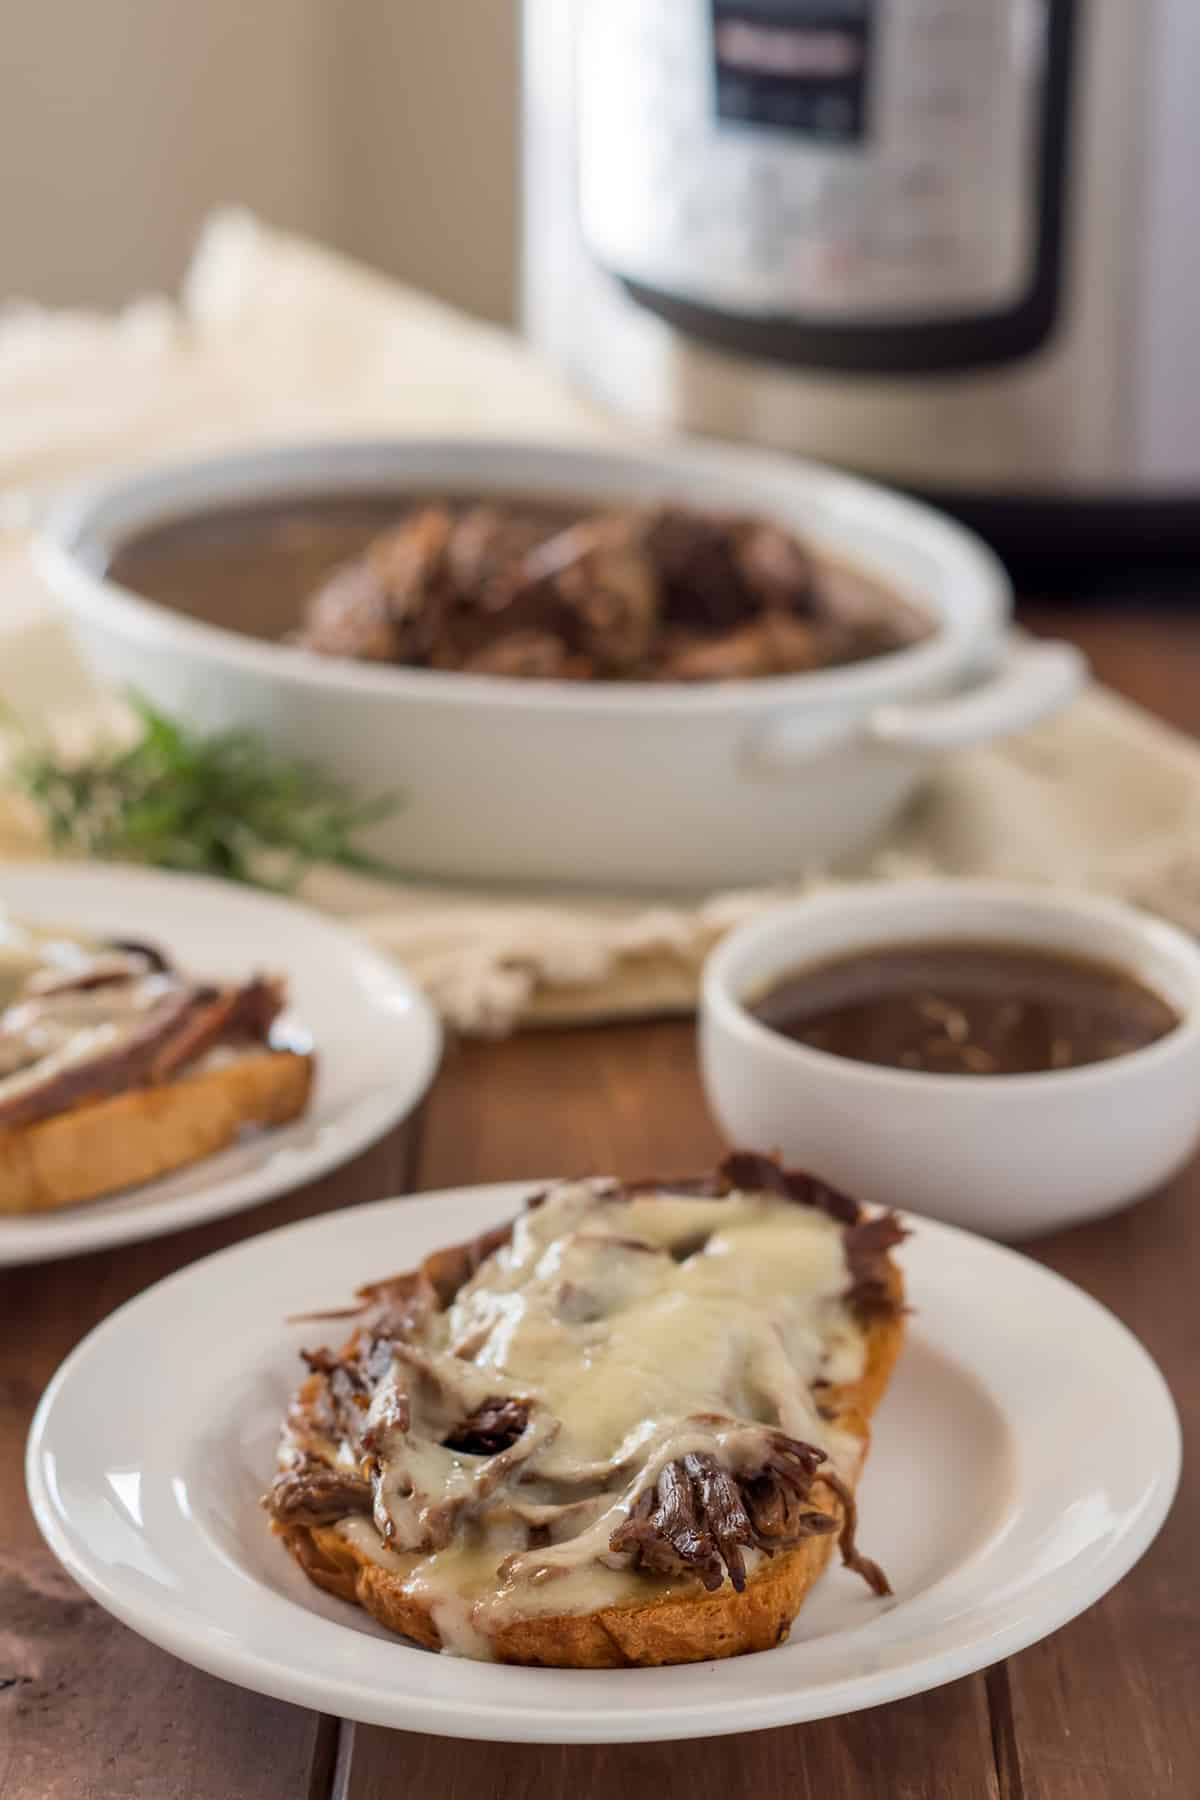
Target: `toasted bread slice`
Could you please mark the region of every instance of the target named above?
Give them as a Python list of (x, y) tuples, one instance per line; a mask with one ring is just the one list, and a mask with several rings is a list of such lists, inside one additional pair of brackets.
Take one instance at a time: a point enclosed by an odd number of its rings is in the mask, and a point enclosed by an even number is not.
[[(824, 1571), (841, 1532), (846, 1555), (853, 1538), (853, 1520), (845, 1518), (869, 1445), (870, 1420), (886, 1389), (904, 1336), (904, 1289), (900, 1269), (889, 1255), (882, 1262), (881, 1290), (862, 1326), (865, 1355), (861, 1375), (853, 1382), (821, 1391), (822, 1413), (832, 1428), (862, 1446), (854, 1471), (842, 1466), (841, 1481), (816, 1478), (810, 1504), (837, 1522), (838, 1530), (811, 1537), (758, 1563), (740, 1593), (729, 1581), (712, 1593), (687, 1575), (667, 1588), (648, 1582), (646, 1602), (607, 1606), (589, 1613), (533, 1614), (508, 1618), (491, 1638), (487, 1651), (499, 1662), (579, 1668), (651, 1666), (702, 1661), (771, 1648), (785, 1639), (808, 1592)], [(314, 1585), (361, 1606), (386, 1627), (433, 1651), (447, 1647), (432, 1604), (408, 1579), (423, 1561), (422, 1555), (390, 1556), (386, 1565), (333, 1525), (274, 1521), (273, 1527)], [(318, 1404), (321, 1377), (313, 1376), (301, 1386), (293, 1415)], [(479, 1261), (466, 1257), (454, 1285)]]
[(0, 1214), (30, 1213), (86, 1202), (160, 1177), (228, 1147), (247, 1126), (279, 1126), (301, 1115), (307, 1106), (314, 1074), (311, 1055), (263, 1049), (246, 1052), (225, 1063), (167, 1082), (133, 1089), (26, 1125), (0, 1128)]

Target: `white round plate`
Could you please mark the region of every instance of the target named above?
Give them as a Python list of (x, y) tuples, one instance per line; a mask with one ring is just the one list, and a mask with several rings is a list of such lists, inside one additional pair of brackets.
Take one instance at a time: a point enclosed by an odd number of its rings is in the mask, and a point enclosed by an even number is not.
[(256, 1500), (270, 1479), (283, 1407), (301, 1372), (297, 1350), (338, 1326), (287, 1322), (290, 1315), (340, 1305), (360, 1283), (408, 1268), (430, 1249), (467, 1238), (516, 1212), (533, 1183), (455, 1191), (357, 1208), (264, 1235), (197, 1263), (147, 1291), (100, 1325), (69, 1357), (44, 1395), (30, 1435), (26, 1477), (39, 1528), (70, 1573), (108, 1610), (163, 1648), (225, 1679), (337, 1716), (447, 1736), (554, 1742), (663, 1740), (743, 1731), (844, 1713), (926, 1689), (987, 1665), (1047, 1634), (1105, 1593), (1147, 1548), (1170, 1506), (1180, 1467), (1179, 1425), (1165, 1384), (1146, 1352), (1116, 1319), (1077, 1289), (1018, 1254), (944, 1225), (921, 1221), (902, 1252), (914, 1308), (909, 1342), (882, 1410), (860, 1494), (862, 1544), (889, 1571), (896, 1597), (881, 1603), (841, 1569), (822, 1580), (784, 1647), (722, 1663), (628, 1671), (562, 1671), (474, 1663), (423, 1651), (387, 1634), (359, 1610), (313, 1588), (269, 1530)]
[(409, 976), (350, 931), (307, 908), (264, 892), (220, 881), (126, 867), (59, 864), (0, 868), (0, 907), (17, 918), (156, 943), (188, 972), (226, 982), (263, 972), (285, 976), (290, 1000), (281, 1024), (313, 1042), (318, 1063), (312, 1103), (305, 1117), (282, 1129), (250, 1135), (234, 1147), (165, 1178), (94, 1202), (34, 1215), (0, 1216), (0, 1266), (58, 1258), (169, 1232), (238, 1210), (311, 1180), (359, 1153), (407, 1115), (422, 1097), (436, 1069), (441, 1042), (438, 1018)]

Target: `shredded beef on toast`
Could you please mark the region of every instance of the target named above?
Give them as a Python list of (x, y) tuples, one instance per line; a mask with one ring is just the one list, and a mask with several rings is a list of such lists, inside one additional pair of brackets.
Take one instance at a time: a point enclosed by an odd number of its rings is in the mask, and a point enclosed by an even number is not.
[[(339, 1352), (324, 1348), (304, 1352), (310, 1376), (290, 1414), (288, 1457), (263, 1502), (281, 1532), (372, 1516), (386, 1544), (424, 1554), (449, 1542), (486, 1499), (525, 1534), (526, 1551), (514, 1551), (497, 1566), (500, 1581), (524, 1566), (552, 1580), (562, 1568), (561, 1556), (583, 1533), (600, 1531), (597, 1560), (654, 1577), (693, 1577), (710, 1595), (726, 1588), (743, 1594), (755, 1566), (812, 1538), (836, 1536), (844, 1562), (878, 1594), (890, 1592), (883, 1572), (857, 1550), (854, 1494), (822, 1448), (786, 1431), (716, 1414), (695, 1414), (683, 1422), (697, 1433), (697, 1445), (652, 1466), (643, 1482), (634, 1452), (595, 1466), (554, 1462), (557, 1422), (535, 1396), (486, 1390), (487, 1375), (470, 1360), (476, 1346), (463, 1342), (452, 1356), (423, 1348), (430, 1321), (447, 1313), (490, 1258), (512, 1241), (512, 1223), (427, 1258), (418, 1271), (361, 1288), (351, 1336)], [(906, 1234), (894, 1214), (867, 1214), (850, 1197), (764, 1156), (737, 1151), (711, 1176), (691, 1180), (592, 1183), (594, 1207), (654, 1199), (765, 1196), (819, 1212), (840, 1231), (848, 1282), (840, 1300), (862, 1329), (897, 1314), (902, 1304), (889, 1253)], [(589, 1261), (601, 1287), (609, 1267), (636, 1281), (636, 1257), (655, 1247), (615, 1233), (592, 1238), (586, 1229), (567, 1242)], [(565, 1277), (557, 1290), (557, 1317), (585, 1334), (603, 1318), (602, 1299)], [(406, 1528), (397, 1539), (387, 1504), (398, 1490)], [(670, 1249), (676, 1262), (704, 1248), (684, 1241)]]
[(266, 1046), (285, 1000), (281, 983), (259, 977), (225, 989), (194, 981), (175, 971), (156, 948), (124, 941), (100, 951), (65, 970), (46, 968), (35, 971), (0, 1016), (0, 1128), (21, 1128), (65, 1113), (72, 1108), (172, 1080), (217, 1049)]

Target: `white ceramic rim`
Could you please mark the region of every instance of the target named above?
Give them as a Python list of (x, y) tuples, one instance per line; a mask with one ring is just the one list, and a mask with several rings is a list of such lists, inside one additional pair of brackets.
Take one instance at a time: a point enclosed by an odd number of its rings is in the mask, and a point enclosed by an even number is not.
[[(801, 1073), (807, 1066), (868, 1091), (900, 1087), (947, 1093), (986, 1092), (998, 1106), (1054, 1083), (1056, 1091), (1105, 1090), (1120, 1086), (1132, 1069), (1144, 1072), (1193, 1049), (1200, 1034), (1200, 946), (1170, 923), (1115, 899), (1083, 892), (998, 881), (949, 878), (865, 884), (827, 891), (775, 907), (731, 932), (707, 957), (702, 976), (701, 1008), (750, 1049), (769, 1052)], [(1177, 970), (1190, 996), (1175, 1027), (1148, 1046), (1104, 1061), (1073, 1068), (1011, 1075), (950, 1074), (891, 1068), (862, 1063), (796, 1042), (762, 1024), (748, 1009), (739, 978), (745, 960), (789, 924), (795, 933), (791, 951), (781, 951), (780, 973), (804, 968), (806, 928), (812, 920), (830, 916), (864, 922), (862, 948), (905, 939), (883, 939), (876, 927), (920, 899), (954, 899), (965, 915), (1004, 903), (1059, 922), (1074, 918), (1110, 927), (1140, 941)], [(977, 942), (1013, 936), (981, 925), (977, 934), (959, 933)], [(838, 957), (854, 955), (854, 944), (848, 941)]]
[[(369, 972), (377, 993), (400, 995), (413, 1026), (413, 1059), (395, 1082), (391, 1105), (357, 1121), (340, 1121), (323, 1130), (314, 1144), (289, 1149), (285, 1157), (266, 1154), (261, 1164), (164, 1202), (156, 1196), (159, 1181), (134, 1190), (146, 1202), (117, 1212), (105, 1211), (103, 1200), (43, 1214), (0, 1215), (0, 1268), (50, 1261), (163, 1236), (246, 1209), (326, 1175), (364, 1151), (401, 1123), (419, 1104), (434, 1078), (441, 1056), (443, 1036), (440, 1019), (424, 992), (398, 963), (344, 925), (289, 898), (207, 877), (115, 864), (94, 866), (67, 863), (13, 863), (0, 870), (0, 899), (19, 913), (21, 886), (56, 881), (64, 889), (59, 919), (87, 924), (74, 910), (87, 913), (81, 890), (124, 880), (131, 888), (131, 917), (161, 918), (176, 889), (201, 896), (217, 910), (235, 896), (240, 907), (251, 906), (269, 915), (299, 914), (320, 933), (330, 956), (352, 957), (356, 968)], [(305, 1021), (311, 1026), (317, 1058), (321, 1056), (320, 1021)], [(162, 937), (170, 943), (169, 917), (162, 923)]]
[[(156, 1644), (219, 1677), (338, 1716), (440, 1735), (555, 1743), (653, 1741), (719, 1735), (844, 1714), (936, 1687), (1002, 1659), (1051, 1633), (1105, 1594), (1145, 1552), (1169, 1511), (1180, 1474), (1181, 1444), (1178, 1416), (1161, 1373), (1137, 1338), (1098, 1301), (1025, 1256), (950, 1226), (923, 1219), (905, 1257), (921, 1242), (923, 1259), (985, 1287), (993, 1304), (981, 1317), (973, 1353), (998, 1377), (1012, 1349), (1001, 1302), (1007, 1284), (1024, 1294), (1023, 1316), (1056, 1322), (1048, 1341), (1077, 1365), (1120, 1367), (1116, 1392), (1135, 1407), (1141, 1441), (1136, 1466), (1121, 1473), (1136, 1485), (1083, 1553), (1062, 1543), (1023, 1570), (1019, 1598), (1006, 1590), (1001, 1623), (972, 1598), (985, 1568), (998, 1583), (1014, 1555), (1006, 1522), (952, 1571), (914, 1597), (927, 1635), (944, 1627), (942, 1645), (871, 1670), (869, 1621), (843, 1635), (855, 1673), (825, 1682), (772, 1678), (793, 1666), (756, 1657), (665, 1671), (579, 1671), (511, 1669), (412, 1652), (414, 1665), (396, 1655), (397, 1646), (317, 1616), (303, 1658), (297, 1655), (298, 1606), (275, 1590), (251, 1580), (253, 1632), (270, 1644), (268, 1651), (244, 1644), (236, 1617), (190, 1622), (169, 1583), (161, 1594), (140, 1568), (106, 1556), (81, 1536), (78, 1515), (60, 1494), (53, 1442), (57, 1408), (77, 1381), (87, 1382), (88, 1361), (167, 1296), (188, 1317), (188, 1287), (219, 1274), (222, 1291), (239, 1292), (229, 1273), (236, 1259), (269, 1259), (272, 1270), (297, 1269), (301, 1239), (369, 1222), (400, 1256), (405, 1216), (417, 1227), (450, 1211), (449, 1231), (462, 1228), (464, 1208), (480, 1226), (510, 1215), (540, 1183), (529, 1181), (381, 1202), (265, 1234), (190, 1265), (126, 1304), (91, 1332), (63, 1363), (40, 1401), (27, 1447), (26, 1472), (31, 1503), (43, 1536), (71, 1575), (109, 1611)], [(1024, 1525), (1040, 1534), (1066, 1515), (1059, 1474), (1050, 1499), (1026, 1470)], [(686, 1699), (638, 1706), (637, 1686), (667, 1675)], [(1019, 1381), (1007, 1394), (1005, 1421), (1019, 1442), (1024, 1389)], [(555, 1691), (596, 1697), (550, 1709), (535, 1698)], [(722, 1696), (722, 1675), (744, 1690), (734, 1702)], [(1065, 1440), (1077, 1426), (1069, 1417), (1061, 1422)], [(251, 1269), (241, 1283), (259, 1295)], [(86, 1478), (103, 1486), (103, 1469)]]
[[(267, 446), (237, 455), (182, 462), (74, 490), (49, 511), (34, 549), (41, 573), (70, 610), (85, 620), (151, 646), (169, 645), (289, 684), (404, 700), (517, 707), (532, 714), (567, 710), (576, 715), (744, 712), (810, 700), (832, 706), (894, 698), (951, 677), (1003, 630), (1012, 608), (1012, 586), (1001, 562), (980, 539), (935, 510), (874, 483), (814, 462), (712, 444), (637, 453), (491, 438), (334, 440), (301, 446)], [(263, 642), (174, 613), (107, 580), (100, 565), (122, 537), (210, 507), (392, 485), (418, 493), (454, 485), (485, 491), (641, 497), (687, 488), (690, 477), (717, 482), (724, 475), (755, 486), (762, 511), (784, 510), (797, 494), (830, 517), (830, 530), (812, 536), (854, 562), (857, 552), (835, 529), (840, 514), (869, 518), (875, 528), (916, 547), (942, 568), (956, 601), (928, 642), (844, 668), (710, 684), (582, 683), (365, 665), (318, 655), (295, 646)]]

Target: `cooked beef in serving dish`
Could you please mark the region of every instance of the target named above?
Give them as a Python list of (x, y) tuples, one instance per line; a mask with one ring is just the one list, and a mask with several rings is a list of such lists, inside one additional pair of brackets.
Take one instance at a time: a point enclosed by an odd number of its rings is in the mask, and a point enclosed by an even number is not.
[(761, 517), (667, 505), (592, 510), (529, 499), (462, 501), (433, 497), (408, 503), (366, 495), (241, 508), (162, 526), (120, 548), (110, 570), (118, 581), (160, 602), (229, 627), (290, 641), (326, 656), (401, 666), (535, 679), (707, 682), (809, 672), (896, 651), (928, 634), (931, 624), (919, 610), (863, 572), (822, 558), (790, 531)]

